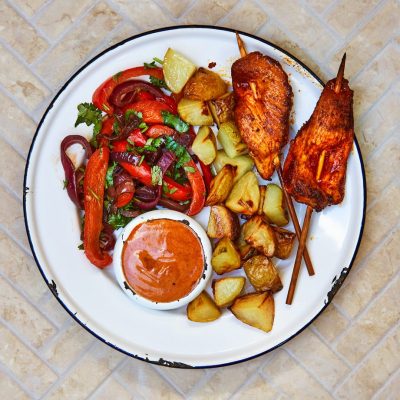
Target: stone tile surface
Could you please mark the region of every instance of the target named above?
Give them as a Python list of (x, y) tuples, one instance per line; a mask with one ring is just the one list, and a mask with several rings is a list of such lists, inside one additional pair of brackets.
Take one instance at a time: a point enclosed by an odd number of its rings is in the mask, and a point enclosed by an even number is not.
[[(57, 0), (2, 0), (0, 4), (0, 102), (3, 110), (0, 117), (0, 397), (7, 399), (161, 399), (347, 399), (397, 400), (400, 389), (399, 316), (399, 254), (400, 181), (396, 173), (399, 169), (400, 90), (400, 4), (398, 0), (279, 0), (83, 0), (76, 2)], [(290, 52), (306, 64), (325, 81), (335, 73), (343, 52), (347, 52), (346, 74), (355, 92), (355, 127), (365, 162), (368, 193), (368, 205), (364, 236), (354, 267), (332, 303), (314, 323), (293, 341), (267, 355), (238, 365), (208, 370), (167, 369), (130, 359), (99, 342), (71, 319), (47, 288), (31, 256), (25, 231), (21, 201), (24, 164), (37, 123), (58, 87), (84, 62), (109, 46), (143, 31), (178, 24), (206, 24), (227, 26), (258, 35)]]

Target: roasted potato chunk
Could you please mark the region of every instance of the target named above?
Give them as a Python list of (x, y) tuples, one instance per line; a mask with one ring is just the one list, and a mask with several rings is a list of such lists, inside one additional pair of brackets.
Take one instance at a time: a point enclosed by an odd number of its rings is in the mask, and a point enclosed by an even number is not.
[(196, 66), (182, 55), (178, 52), (170, 48), (169, 48), (166, 53), (164, 57), (163, 65), (164, 79), (169, 89), (174, 93), (179, 93), (183, 88), (189, 79), (196, 70)]
[(222, 123), (229, 121), (234, 121), (234, 116), (233, 112), (234, 108), (234, 100), (233, 91), (225, 94), (217, 99), (209, 101), (209, 105), (210, 109), (215, 121), (219, 128)]
[(258, 251), (268, 257), (274, 256), (276, 249), (276, 240), (275, 233), (271, 226), (260, 216), (256, 215), (246, 222), (242, 227), (244, 240)]
[(220, 275), (224, 273), (232, 271), (236, 269), (240, 268), (241, 259), (239, 254), (232, 241), (228, 238), (225, 237), (219, 241), (213, 252), (211, 262), (213, 268), (216, 273)]
[(241, 258), (242, 260), (246, 260), (251, 257), (255, 255), (257, 253), (256, 249), (252, 247), (244, 240), (243, 229), (242, 230), (241, 228), (239, 237), (235, 243), (238, 250)]
[(267, 292), (261, 293), (251, 293), (237, 298), (229, 309), (235, 316), (237, 318), (244, 323), (267, 332), (271, 331), (273, 326), (275, 311), (274, 299), (271, 293)]
[(214, 160), (216, 156), (217, 151), (216, 144), (216, 140), (214, 134), (212, 130), (209, 126), (202, 126), (199, 130), (192, 144), (192, 150), (197, 157), (206, 165), (211, 164)]
[(248, 153), (247, 145), (243, 142), (239, 132), (234, 122), (230, 120), (229, 122), (225, 122), (220, 125), (219, 130), (217, 136), (218, 140), (224, 149), (226, 154), (231, 158)]
[(283, 228), (272, 226), (275, 233), (276, 241), (276, 250), (274, 256), (281, 259), (288, 259), (292, 251), (296, 234)]
[(226, 201), (225, 205), (232, 211), (243, 214), (247, 215), (251, 215), (257, 212), (259, 203), (260, 195), (258, 183), (256, 175), (251, 171), (249, 171), (238, 180), (233, 187)]
[(270, 291), (274, 293), (282, 289), (283, 287), (278, 271), (274, 264), (271, 260), (266, 257), (262, 255), (257, 255), (247, 260), (243, 265), (244, 270), (249, 281), (256, 291), (261, 292), (266, 291)]
[(215, 280), (213, 280), (212, 285), (213, 292), (214, 296), (214, 301), (218, 307), (225, 307), (234, 301), (235, 298), (239, 296), (243, 289), (245, 284), (246, 279), (243, 277), (228, 277)]
[(236, 167), (235, 174), (234, 183), (236, 183), (244, 174), (252, 169), (254, 165), (254, 162), (250, 156), (244, 155), (233, 158), (228, 157), (223, 150), (218, 150), (216, 158), (213, 165), (214, 165), (217, 172), (221, 170), (223, 166), (227, 164)]
[(182, 97), (178, 104), (178, 112), (181, 118), (186, 122), (192, 125), (196, 125), (201, 126), (205, 125), (208, 126), (213, 124), (213, 119), (209, 109), (207, 103), (199, 100), (190, 100)]
[(200, 67), (188, 81), (184, 88), (184, 97), (189, 99), (196, 100), (208, 101), (214, 99), (216, 99), (221, 96), (225, 93), (227, 89), (227, 85), (217, 73), (213, 72), (202, 67)]
[(266, 187), (265, 185), (260, 185), (262, 186), (259, 186), (260, 193), (260, 197), (259, 206), (257, 212), (258, 215), (262, 215), (264, 214), (263, 210), (263, 206), (265, 197)]
[(200, 295), (190, 302), (187, 307), (187, 316), (189, 320), (196, 322), (210, 322), (220, 318), (221, 312), (207, 292), (203, 291)]
[(210, 238), (214, 238), (218, 239), (226, 237), (234, 241), (238, 236), (240, 232), (240, 226), (238, 216), (232, 212), (222, 205), (215, 205), (211, 207), (207, 230), (207, 233)]
[(233, 186), (234, 177), (236, 168), (230, 165), (225, 165), (218, 173), (213, 179), (210, 184), (210, 190), (208, 196), (206, 200), (206, 205), (210, 205), (209, 206), (224, 202), (228, 196)]
[(275, 184), (269, 184), (266, 188), (265, 196), (263, 206), (263, 211), (268, 221), (276, 225), (281, 226), (287, 225), (289, 221), (287, 208), (282, 188)]

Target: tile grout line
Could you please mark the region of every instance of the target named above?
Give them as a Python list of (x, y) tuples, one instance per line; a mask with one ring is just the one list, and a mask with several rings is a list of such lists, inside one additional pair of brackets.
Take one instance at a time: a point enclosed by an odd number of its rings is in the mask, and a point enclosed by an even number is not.
[(3, 373), (24, 392), (28, 396), (32, 396), (32, 394), (23, 384), (23, 382), (20, 382), (12, 371), (7, 368), (1, 361), (0, 364), (0, 371)]
[(371, 399), (372, 400), (376, 400), (379, 395), (385, 390), (387, 386), (391, 385), (395, 380), (400, 380), (400, 368), (398, 368), (387, 380), (373, 395)]

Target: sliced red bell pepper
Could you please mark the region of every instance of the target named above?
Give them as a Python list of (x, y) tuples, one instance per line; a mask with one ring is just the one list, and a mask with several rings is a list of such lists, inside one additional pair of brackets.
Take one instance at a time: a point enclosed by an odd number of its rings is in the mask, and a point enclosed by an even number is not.
[(141, 91), (135, 96), (134, 100), (137, 101), (151, 100), (155, 100), (155, 97), (150, 93), (145, 91)]
[(192, 196), (192, 200), (186, 215), (192, 216), (198, 214), (203, 208), (205, 203), (206, 195), (206, 189), (203, 177), (197, 167), (194, 161), (191, 160), (185, 164), (185, 170), (190, 184), (193, 192)]
[(109, 97), (116, 86), (128, 80), (139, 76), (148, 75), (152, 76), (159, 79), (163, 79), (163, 70), (160, 68), (147, 68), (143, 66), (131, 68), (120, 72), (109, 78), (98, 87), (93, 94), (92, 99), (93, 104), (98, 108), (106, 112), (107, 114), (112, 115), (114, 110), (112, 105), (108, 101)]
[(210, 166), (209, 165), (205, 165), (199, 158), (199, 165), (200, 165), (204, 181), (206, 188), (207, 193), (209, 193), (211, 181), (212, 181), (213, 177)]
[(146, 135), (151, 138), (157, 138), (161, 136), (170, 136), (174, 134), (175, 130), (165, 125), (155, 124), (157, 125), (153, 125), (146, 131)]
[(163, 124), (163, 118), (161, 112), (166, 111), (172, 112), (172, 111), (168, 104), (159, 101), (153, 100), (144, 100), (142, 101), (136, 102), (128, 104), (122, 108), (124, 113), (129, 110), (133, 110), (142, 114), (143, 122), (151, 124)]
[(124, 192), (126, 193), (121, 193), (117, 198), (115, 202), (115, 206), (118, 208), (124, 207), (125, 206), (133, 199), (134, 193), (135, 192)]
[(103, 213), (104, 191), (104, 183), (109, 161), (109, 149), (105, 146), (95, 151), (90, 158), (87, 164), (84, 180), (84, 208), (85, 212), (84, 235), (83, 241), (85, 254), (91, 263), (100, 268), (104, 268), (112, 262), (112, 257), (100, 248), (100, 235), (103, 228)]
[[(113, 132), (113, 127), (115, 119), (111, 116), (107, 116), (103, 119), (102, 123), (102, 127), (100, 131), (100, 134), (106, 136), (111, 136)], [(100, 138), (98, 142), (99, 143), (99, 147), (107, 146), (108, 142), (108, 140), (104, 138)]]

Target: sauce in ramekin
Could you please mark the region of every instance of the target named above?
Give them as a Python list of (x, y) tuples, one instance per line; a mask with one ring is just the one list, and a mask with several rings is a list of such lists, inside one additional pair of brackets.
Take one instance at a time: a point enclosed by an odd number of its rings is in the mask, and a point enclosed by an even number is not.
[(128, 284), (137, 294), (154, 302), (171, 302), (182, 298), (189, 294), (199, 281), (202, 276), (204, 267), (204, 256), (201, 242), (193, 230), (183, 222), (169, 219), (155, 219), (141, 223), (134, 228), (124, 243), (122, 253), (122, 268)]

